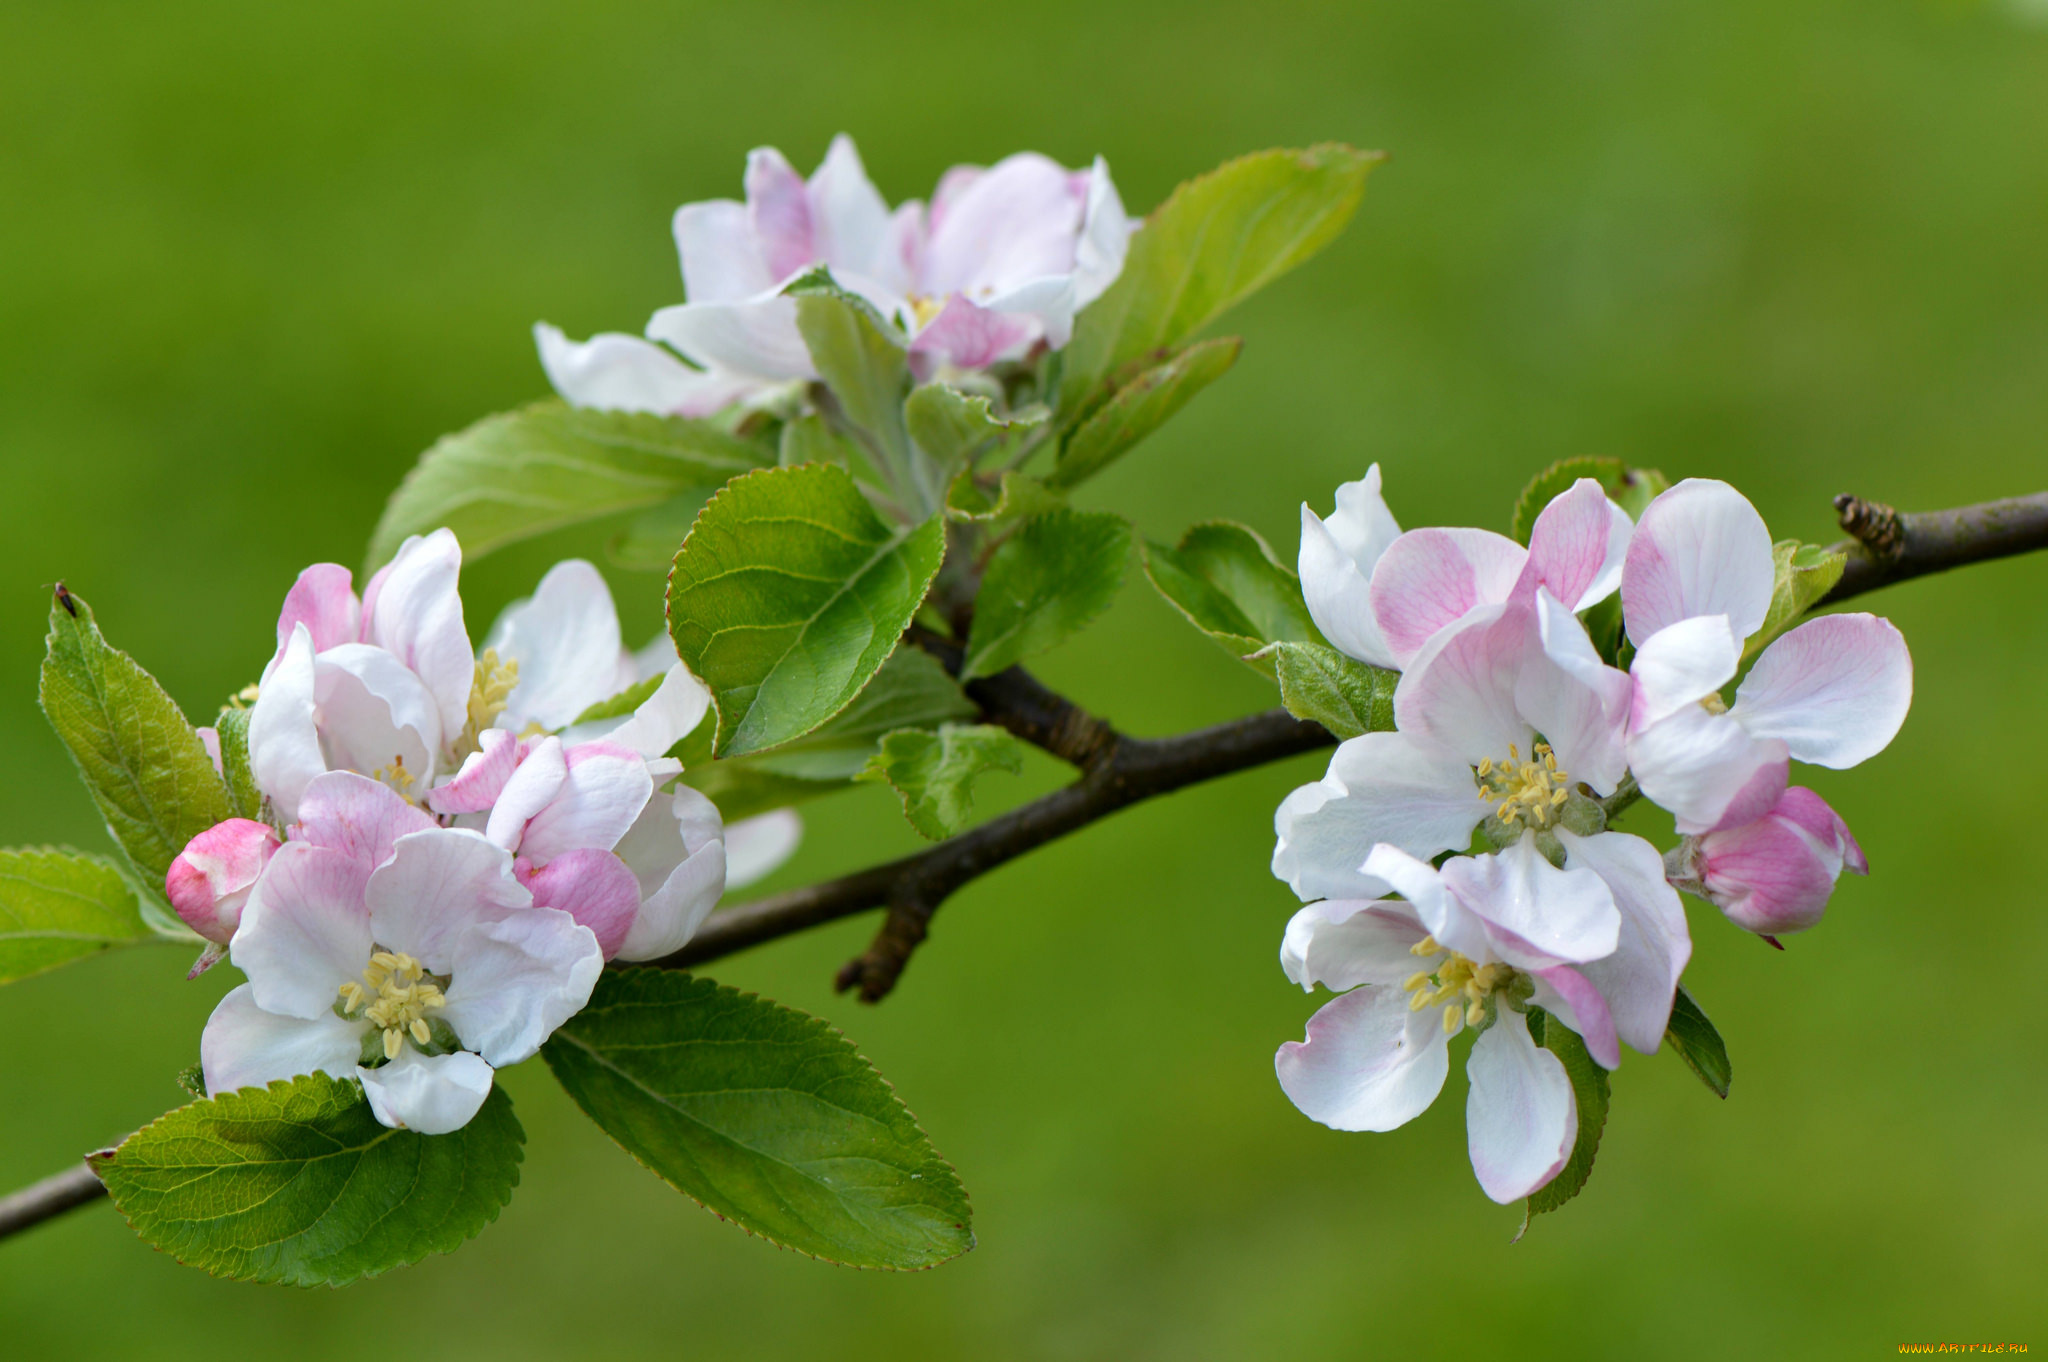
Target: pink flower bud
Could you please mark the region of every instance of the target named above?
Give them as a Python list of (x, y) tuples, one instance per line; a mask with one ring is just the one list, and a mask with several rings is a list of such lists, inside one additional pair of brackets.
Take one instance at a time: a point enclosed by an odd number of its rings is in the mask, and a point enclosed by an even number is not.
[(193, 838), (169, 868), (166, 878), (166, 895), (182, 920), (207, 940), (224, 945), (231, 940), (252, 887), (280, 842), (268, 824), (237, 818), (224, 821)]
[(1788, 788), (1766, 815), (1739, 827), (1712, 832), (1691, 842), (1687, 849), (1688, 879), (1736, 925), (1768, 937), (1803, 930), (1819, 922), (1839, 874), (1846, 868), (1862, 875), (1868, 872), (1867, 859), (1844, 822), (1818, 795), (1802, 787)]

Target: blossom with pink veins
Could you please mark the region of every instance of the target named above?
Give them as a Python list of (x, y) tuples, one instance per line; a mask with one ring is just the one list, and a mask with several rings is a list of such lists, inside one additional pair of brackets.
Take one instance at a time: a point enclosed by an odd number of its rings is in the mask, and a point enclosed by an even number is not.
[(1684, 839), (1666, 855), (1667, 874), (1674, 884), (1711, 902), (1737, 925), (1770, 938), (1806, 929), (1818, 923), (1841, 873), (1846, 869), (1860, 875), (1868, 874), (1868, 859), (1842, 819), (1813, 791), (1796, 786), (1786, 789), (1768, 813), (1748, 823)]
[(1468, 1059), (1468, 1141), (1474, 1171), (1488, 1196), (1504, 1204), (1529, 1195), (1556, 1176), (1572, 1153), (1580, 1120), (1570, 1080), (1558, 1056), (1533, 1041), (1522, 1009), (1539, 1005), (1577, 1032), (1598, 1064), (1617, 1067), (1620, 1040), (1648, 1054), (1662, 1041), (1675, 981), (1690, 953), (1684, 918), (1654, 849), (1639, 839), (1613, 834), (1582, 837), (1557, 829), (1566, 854), (1561, 869), (1544, 858), (1533, 830), (1495, 855), (1451, 858), (1439, 869), (1390, 845), (1377, 846), (1364, 861), (1365, 872), (1405, 896), (1405, 900), (1328, 899), (1305, 907), (1290, 922), (1281, 952), (1283, 970), (1307, 991), (1319, 984), (1341, 994), (1309, 1019), (1305, 1041), (1282, 1044), (1274, 1062), (1281, 1087), (1305, 1115), (1341, 1131), (1387, 1131), (1407, 1123), (1434, 1102), (1448, 1074), (1450, 1039), (1467, 1028), (1479, 1032)]
[(282, 822), (296, 818), (300, 797), (313, 779), (330, 770), (353, 770), (388, 781), (401, 790), (422, 790), (452, 766), (451, 751), (466, 726), (475, 668), (457, 586), (462, 554), (452, 531), (411, 537), (357, 598), (347, 567), (319, 563), (303, 571), (287, 595), (277, 626), (277, 650), (263, 673), (247, 731), (252, 776)]
[(531, 1057), (554, 1030), (586, 1004), (604, 963), (597, 937), (568, 912), (539, 905), (515, 875), (512, 854), (475, 831), (444, 827), (386, 785), (351, 772), (325, 772), (301, 791), (298, 818), (257, 879), (230, 944), (232, 959), (248, 978), (218, 1003), (201, 1038), (202, 1067), (209, 1095), (315, 1072), (360, 1079), (377, 1120), (388, 1126), (441, 1135), (466, 1125), (489, 1095), (494, 1070)]
[(576, 343), (545, 322), (534, 328), (542, 363), (557, 391), (575, 405), (701, 416), (817, 377), (785, 288), (820, 266), (901, 329), (918, 372), (969, 371), (1024, 357), (1039, 343), (1058, 350), (1071, 338), (1074, 315), (1108, 288), (1120, 272), (1133, 229), (1101, 158), (1087, 171), (1070, 171), (1038, 153), (1017, 153), (991, 167), (955, 166), (941, 178), (929, 208), (913, 200), (892, 211), (868, 177), (850, 138), (840, 135), (808, 182), (772, 147), (748, 154), (744, 202), (713, 200), (682, 206), (673, 222), (688, 301), (654, 313), (644, 339), (610, 332)]
[(1890, 622), (1866, 612), (1820, 616), (1786, 632), (1762, 650), (1727, 706), (1720, 692), (1740, 669), (1745, 642), (1763, 626), (1771, 604), (1775, 571), (1769, 533), (1751, 503), (1723, 482), (1688, 479), (1662, 494), (1648, 507), (1628, 550), (1621, 585), (1624, 621), (1634, 645), (1627, 756), (1644, 796), (1672, 812), (1682, 835), (1715, 839), (1707, 857), (1775, 881), (1755, 894), (1725, 887), (1712, 896), (1740, 923), (1773, 922), (1764, 932), (1797, 930), (1816, 921), (1826, 896), (1813, 900), (1822, 867), (1830, 887), (1842, 864), (1860, 870), (1863, 856), (1834, 812), (1806, 790), (1786, 804), (1791, 760), (1843, 770), (1881, 753), (1901, 727), (1912, 701), (1912, 665), (1905, 639)]
[(710, 694), (672, 654), (652, 692), (628, 712), (586, 721), (584, 714), (642, 680), (635, 655), (623, 649), (615, 605), (601, 574), (588, 562), (570, 559), (549, 570), (532, 597), (509, 606), (491, 630), (477, 668), (480, 700), (478, 745), (453, 778), (427, 792), (427, 807), (481, 833), (515, 856), (515, 873), (540, 905), (567, 910), (595, 933), (606, 958), (654, 959), (686, 944), (728, 884), (727, 833), (714, 805), (698, 792), (674, 781), (683, 768), (665, 754), (707, 716)]
[[(1529, 549), (1483, 531), (1419, 530), (1386, 539), (1392, 524), (1378, 500), (1376, 468), (1332, 522), (1351, 521), (1331, 535), (1305, 511), (1302, 561), (1304, 590), (1313, 611), (1312, 562), (1327, 568), (1317, 621), (1334, 643), (1356, 657), (1376, 648), (1383, 662), (1405, 668), (1394, 694), (1395, 731), (1366, 733), (1340, 744), (1323, 779), (1293, 791), (1277, 809), (1273, 872), (1304, 898), (1372, 899), (1388, 888), (1361, 869), (1367, 853), (1382, 842), (1422, 858), (1469, 846), (1474, 829), (1489, 818), (1543, 830), (1558, 820), (1576, 782), (1603, 796), (1615, 790), (1627, 770), (1623, 738), (1630, 690), (1627, 676), (1602, 662), (1574, 612), (1612, 592), (1626, 540), (1627, 519), (1591, 479), (1583, 479), (1547, 505), (1534, 524)], [(1324, 552), (1323, 539), (1334, 545), (1385, 541), (1370, 564)]]

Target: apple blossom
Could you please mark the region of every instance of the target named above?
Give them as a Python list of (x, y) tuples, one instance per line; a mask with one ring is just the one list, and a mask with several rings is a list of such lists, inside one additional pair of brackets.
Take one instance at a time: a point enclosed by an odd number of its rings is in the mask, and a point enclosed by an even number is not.
[[(1331, 569), (1339, 585), (1325, 597), (1332, 622), (1350, 622), (1353, 641), (1370, 639), (1406, 668), (1393, 696), (1397, 731), (1368, 733), (1341, 743), (1322, 781), (1293, 791), (1276, 812), (1274, 872), (1302, 897), (1370, 898), (1386, 889), (1360, 870), (1366, 852), (1383, 841), (1423, 858), (1468, 846), (1474, 829), (1491, 817), (1502, 830), (1548, 827), (1565, 815), (1575, 781), (1602, 796), (1614, 790), (1627, 770), (1623, 745), (1629, 691), (1627, 676), (1602, 663), (1583, 627), (1559, 598), (1590, 604), (1610, 589), (1621, 554), (1615, 537), (1622, 523), (1596, 482), (1582, 480), (1547, 506), (1534, 525), (1530, 550), (1482, 532), (1414, 531), (1391, 540), (1366, 572)], [(1314, 526), (1304, 529), (1304, 591), (1311, 560), (1329, 560)], [(1370, 472), (1352, 514), (1376, 501), (1376, 478)]]
[(542, 363), (558, 392), (577, 405), (700, 416), (817, 377), (785, 288), (813, 269), (828, 268), (839, 285), (864, 297), (902, 330), (919, 371), (978, 369), (1023, 357), (1040, 343), (1057, 350), (1070, 339), (1075, 313), (1099, 296), (1119, 274), (1133, 228), (1101, 159), (1086, 171), (1070, 171), (1035, 153), (1016, 154), (988, 168), (958, 166), (942, 176), (929, 208), (913, 200), (892, 211), (868, 177), (850, 138), (840, 135), (808, 182), (772, 147), (749, 153), (743, 202), (716, 199), (679, 208), (673, 223), (688, 301), (654, 313), (645, 339), (609, 332), (577, 344), (544, 322), (534, 328)]
[(1786, 789), (1769, 813), (1749, 823), (1684, 839), (1666, 857), (1671, 882), (1710, 901), (1740, 927), (1770, 937), (1807, 929), (1819, 921), (1841, 871), (1868, 874), (1868, 863), (1861, 848), (1841, 818), (1816, 794), (1800, 786)]
[(242, 910), (258, 877), (281, 843), (269, 824), (234, 817), (194, 837), (172, 863), (166, 875), (166, 896), (182, 921), (209, 942), (227, 945), (239, 923)]
[(1406, 1123), (1434, 1101), (1448, 1072), (1448, 1041), (1465, 1028), (1480, 1032), (1469, 1059), (1468, 1135), (1474, 1170), (1488, 1195), (1503, 1204), (1528, 1195), (1557, 1175), (1573, 1151), (1578, 1119), (1571, 1083), (1558, 1057), (1533, 1043), (1522, 1013), (1533, 1002), (1582, 1035), (1595, 1060), (1610, 1070), (1619, 1064), (1618, 1040), (1650, 1053), (1661, 1041), (1674, 981), (1690, 953), (1684, 920), (1652, 847), (1614, 833), (1584, 839), (1559, 829), (1567, 855), (1562, 869), (1544, 859), (1532, 830), (1495, 855), (1450, 858), (1440, 870), (1390, 845), (1376, 846), (1364, 860), (1364, 872), (1404, 894), (1405, 900), (1327, 900), (1304, 907), (1290, 922), (1280, 955), (1284, 971), (1306, 990), (1320, 984), (1342, 994), (1310, 1018), (1305, 1041), (1283, 1044), (1274, 1061), (1283, 1090), (1306, 1115), (1336, 1129), (1385, 1131)]
[(1637, 651), (1632, 664), (1628, 759), (1645, 796), (1674, 813), (1680, 833), (1696, 835), (1750, 824), (1773, 809), (1785, 791), (1791, 759), (1841, 769), (1882, 752), (1902, 725), (1911, 701), (1913, 667), (1903, 636), (1887, 620), (1863, 613), (1822, 616), (1790, 630), (1763, 649), (1727, 707), (1720, 692), (1740, 668), (1744, 642), (1763, 625), (1771, 603), (1774, 575), (1770, 536), (1750, 502), (1724, 483), (1689, 479), (1664, 492), (1648, 507), (1628, 550), (1621, 586), (1624, 622)]
[(603, 964), (596, 936), (565, 912), (538, 905), (514, 875), (512, 855), (475, 831), (443, 827), (387, 786), (349, 771), (316, 776), (302, 792), (301, 817), (256, 881), (231, 944), (232, 959), (249, 978), (218, 1004), (202, 1035), (202, 1068), (210, 1095), (313, 1071), (359, 1078), (379, 1122), (428, 1134), (448, 1133), (467, 1123), (488, 1095), (494, 1069), (522, 1061), (587, 1001)]
[(306, 785), (327, 770), (355, 770), (386, 781), (402, 792), (424, 789), (453, 763), (454, 750), (466, 737), (475, 672), (458, 589), (461, 552), (453, 533), (445, 529), (408, 539), (390, 564), (375, 574), (359, 600), (347, 568), (319, 563), (301, 573), (286, 599), (278, 624), (276, 652), (264, 671), (249, 722), (250, 765), (255, 782), (283, 821), (293, 820)]

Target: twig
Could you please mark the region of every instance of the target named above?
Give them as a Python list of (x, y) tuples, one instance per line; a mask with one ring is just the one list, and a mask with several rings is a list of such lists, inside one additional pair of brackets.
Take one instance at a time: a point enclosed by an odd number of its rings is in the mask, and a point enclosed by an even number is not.
[(1843, 576), (1819, 605), (1832, 605), (1877, 588), (1967, 564), (2048, 548), (2048, 492), (1941, 511), (1902, 514), (1882, 504), (1846, 495), (1835, 499), (1841, 526), (1854, 537), (1831, 546), (1849, 557)]
[(74, 1208), (104, 1197), (107, 1189), (88, 1165), (80, 1164), (0, 1199), (0, 1239), (30, 1228)]
[(840, 973), (841, 987), (860, 986), (862, 999), (872, 1002), (887, 994), (937, 906), (959, 887), (1005, 863), (1133, 803), (1204, 781), (1333, 744), (1336, 740), (1324, 728), (1278, 709), (1167, 739), (1119, 738), (1078, 781), (919, 853), (828, 882), (793, 890), (715, 913), (686, 948), (655, 963), (669, 968), (689, 968), (743, 948), (869, 909), (887, 906), (904, 907), (906, 922), (878, 937), (875, 945)]

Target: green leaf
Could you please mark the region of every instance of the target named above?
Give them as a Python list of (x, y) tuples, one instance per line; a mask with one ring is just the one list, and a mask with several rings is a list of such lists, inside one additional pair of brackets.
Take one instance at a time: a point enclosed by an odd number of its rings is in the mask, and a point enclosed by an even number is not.
[(457, 1132), (436, 1137), (387, 1128), (375, 1119), (357, 1081), (314, 1074), (213, 1097), (175, 1110), (90, 1161), (125, 1218), (143, 1239), (182, 1262), (236, 1280), (299, 1285), (339, 1285), (458, 1248), (496, 1218), (518, 1182), (524, 1134), (501, 1087), (494, 1088), (476, 1117)]
[(864, 768), (885, 734), (903, 728), (925, 728), (973, 716), (979, 711), (937, 661), (919, 648), (899, 648), (857, 698), (836, 716), (804, 737), (763, 752), (721, 761), (710, 761), (708, 740), (695, 735), (671, 752), (685, 762), (685, 782), (712, 799), (728, 822), (840, 791)]
[(1026, 521), (992, 556), (977, 598), (960, 675), (963, 681), (999, 672), (1026, 657), (1050, 649), (1105, 611), (1122, 585), (1133, 533), (1128, 522), (1112, 513), (1060, 509), (1036, 516)]
[(1072, 433), (1065, 443), (1047, 483), (1056, 488), (1071, 487), (1103, 470), (1173, 416), (1204, 388), (1231, 368), (1243, 347), (1241, 337), (1226, 337), (1190, 345), (1122, 385)]
[(1341, 740), (1367, 733), (1394, 729), (1393, 696), (1400, 674), (1362, 663), (1323, 643), (1282, 641), (1268, 646), (1263, 652), (1275, 662), (1283, 706), (1297, 717), (1318, 722)]
[(886, 735), (858, 779), (890, 784), (901, 796), (906, 817), (921, 835), (935, 841), (951, 836), (965, 826), (972, 809), (974, 784), (982, 774), (999, 769), (1014, 775), (1022, 771), (1022, 746), (1009, 731), (989, 724), (965, 725), (948, 723), (935, 732), (908, 728)]
[(1082, 410), (1103, 380), (1124, 365), (1193, 335), (1231, 306), (1319, 252), (1343, 229), (1359, 203), (1367, 174), (1384, 154), (1324, 143), (1304, 150), (1272, 150), (1243, 157), (1180, 185), (1133, 236), (1124, 268), (1111, 288), (1078, 315), (1073, 340), (1065, 350), (1060, 407), (1064, 414)]
[(1632, 468), (1616, 458), (1578, 457), (1558, 461), (1535, 476), (1519, 495), (1511, 518), (1511, 534), (1519, 543), (1528, 544), (1535, 520), (1555, 497), (1570, 489), (1580, 478), (1593, 478), (1632, 519), (1639, 519), (1651, 500), (1671, 485), (1665, 477), (1655, 470)]
[(561, 1084), (589, 1116), (642, 1164), (716, 1214), (782, 1246), (844, 1265), (906, 1270), (935, 1266), (973, 1247), (969, 1205), (958, 1180), (886, 1082), (844, 1037), (816, 1018), (706, 980), (662, 970), (630, 969), (603, 973), (588, 1007), (559, 1029), (541, 1052)]
[(898, 648), (864, 690), (844, 710), (812, 732), (790, 743), (738, 759), (759, 770), (804, 780), (844, 780), (859, 775), (885, 735), (902, 728), (923, 728), (973, 716), (979, 711), (935, 658), (917, 647)]
[(946, 511), (948, 519), (957, 522), (996, 527), (1066, 506), (1065, 498), (1034, 478), (1007, 470), (1001, 476), (997, 495), (993, 500), (971, 473), (964, 472), (955, 478), (950, 486)]
[(838, 287), (827, 270), (820, 269), (791, 284), (785, 291), (796, 299), (798, 329), (820, 377), (835, 399), (840, 419), (868, 450), (877, 468), (895, 492), (920, 517), (938, 511), (943, 501), (944, 478), (928, 458), (911, 445), (903, 404), (911, 383), (906, 339), (863, 298)]
[(372, 568), (390, 560), (406, 537), (446, 526), (455, 532), (471, 560), (502, 546), (559, 527), (665, 502), (692, 491), (712, 488), (766, 461), (760, 449), (707, 421), (620, 411), (579, 409), (551, 400), (486, 418), (440, 440), (425, 453), (390, 499), (373, 537), (369, 554)]
[(1847, 556), (1823, 546), (1787, 539), (1773, 545), (1775, 576), (1771, 602), (1763, 626), (1745, 642), (1743, 657), (1745, 663), (1758, 655), (1769, 643), (1794, 625), (1838, 583), (1846, 567)]
[(680, 656), (712, 692), (718, 715), (715, 754), (725, 756), (761, 750), (802, 736), (844, 708), (878, 671), (915, 613), (944, 553), (944, 521), (939, 515), (910, 530), (894, 530), (879, 518), (846, 472), (827, 464), (759, 470), (736, 479), (709, 502), (677, 556), (669, 581), (668, 619)]
[(1047, 414), (1042, 407), (1001, 419), (993, 414), (991, 401), (987, 396), (969, 395), (941, 382), (916, 387), (903, 406), (910, 439), (932, 460), (941, 478), (948, 478), (990, 450), (1018, 439), (1044, 424)]
[(715, 487), (707, 485), (693, 488), (644, 512), (606, 546), (612, 563), (629, 570), (666, 571), (672, 563), (676, 551)]
[(120, 869), (103, 858), (65, 850), (43, 848), (0, 851), (0, 983), (11, 982), (114, 947), (155, 939), (155, 935), (140, 914), (137, 898)]
[(221, 709), (214, 726), (220, 746), (222, 771), (235, 816), (253, 820), (261, 819), (263, 797), (255, 783), (250, 761), (248, 732), (252, 710), (230, 706)]
[(666, 679), (666, 672), (657, 674), (636, 682), (607, 699), (594, 703), (576, 716), (568, 727), (606, 719), (630, 716), (659, 690)]
[(192, 725), (147, 672), (104, 640), (85, 601), (58, 586), (53, 603), (39, 695), (43, 710), (71, 754), (108, 827), (148, 882), (159, 888), (171, 862), (196, 835), (235, 815), (228, 791)]
[(1305, 605), (1297, 576), (1256, 532), (1235, 522), (1215, 521), (1196, 525), (1185, 533), (1176, 549), (1148, 541), (1141, 546), (1146, 575), (1160, 594), (1193, 624), (1218, 642), (1224, 649), (1270, 677), (1275, 673), (1271, 655), (1251, 656), (1275, 641), (1324, 642)]
[(1682, 985), (1677, 990), (1665, 1040), (1693, 1072), (1720, 1098), (1727, 1099), (1732, 1077), (1732, 1070), (1725, 1044), (1715, 1027)]
[(1540, 1008), (1530, 1007), (1526, 1014), (1532, 1038), (1559, 1058), (1570, 1080), (1577, 1106), (1578, 1128), (1574, 1149), (1564, 1168), (1549, 1182), (1527, 1198), (1524, 1223), (1515, 1238), (1526, 1232), (1532, 1216), (1557, 1209), (1580, 1193), (1590, 1176), (1609, 1110), (1610, 1086), (1609, 1073), (1593, 1059), (1579, 1036)]
[(832, 463), (850, 471), (853, 458), (858, 451), (829, 427), (821, 416), (814, 412), (785, 422), (779, 440), (778, 465), (793, 466), (808, 463)]

